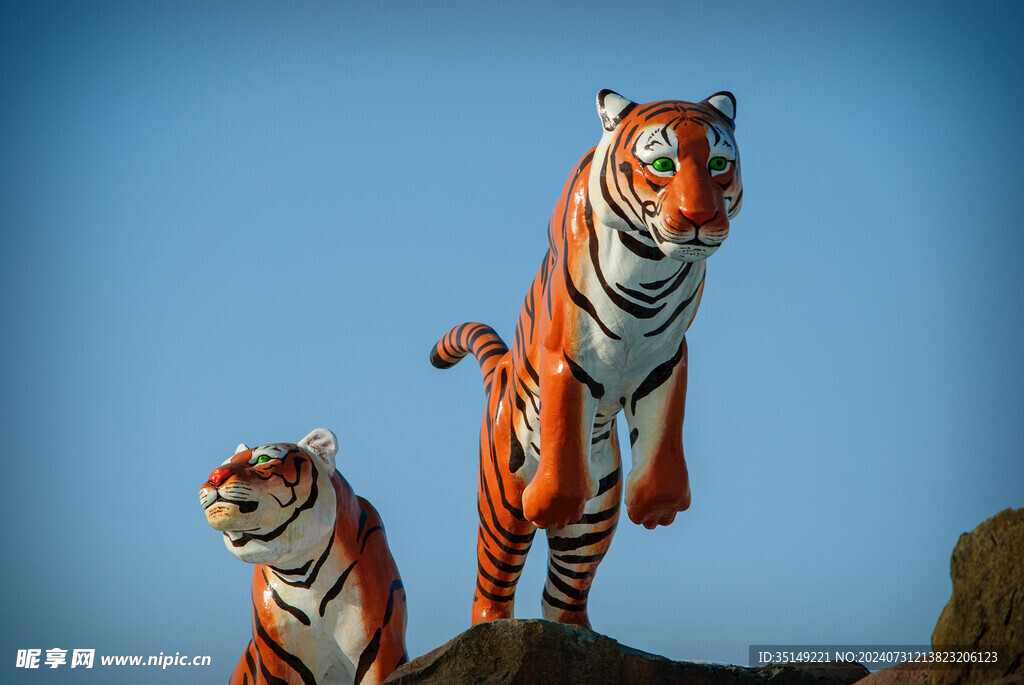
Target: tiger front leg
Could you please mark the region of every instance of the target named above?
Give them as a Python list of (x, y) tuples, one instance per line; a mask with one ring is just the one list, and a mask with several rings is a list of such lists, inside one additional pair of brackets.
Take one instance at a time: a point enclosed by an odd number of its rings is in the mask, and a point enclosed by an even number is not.
[(595, 493), (588, 463), (591, 433), (598, 402), (589, 388), (575, 377), (567, 359), (560, 353), (543, 350), (540, 357), (540, 452), (537, 472), (523, 493), (523, 508), (526, 518), (539, 528), (561, 528), (581, 519), (586, 503)]
[(259, 682), (262, 676), (256, 668), (256, 664), (259, 657), (257, 650), (252, 641), (250, 641), (243, 652), (229, 680), (229, 685), (247, 685)]
[(689, 508), (691, 500), (688, 472), (683, 451), (682, 437), (687, 379), (687, 345), (684, 338), (676, 355), (653, 370), (634, 392), (626, 407), (626, 416), (632, 444), (632, 468), (626, 482), (625, 501), (630, 520), (649, 529), (672, 523), (676, 514)]

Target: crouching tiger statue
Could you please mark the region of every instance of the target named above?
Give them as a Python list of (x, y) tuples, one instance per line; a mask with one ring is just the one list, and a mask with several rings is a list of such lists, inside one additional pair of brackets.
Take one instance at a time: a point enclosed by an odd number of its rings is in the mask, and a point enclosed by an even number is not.
[(235, 455), (212, 472), (199, 494), (209, 525), (223, 533), (226, 548), (239, 559), (256, 564), (252, 585), (252, 637), (230, 680), (231, 685), (258, 683), (379, 683), (405, 660), (406, 603), (403, 585), (388, 547), (381, 521), (374, 507), (354, 493), (347, 481), (335, 470), (337, 439), (331, 431), (317, 428), (297, 444), (273, 444), (252, 448), (240, 444)]
[(615, 417), (624, 411), (631, 443), (632, 467), (624, 486), (628, 518), (648, 528), (669, 524), (690, 505), (691, 494), (681, 439), (688, 369), (685, 333), (701, 304), (706, 260), (721, 245), (742, 202), (742, 186), (734, 132), (735, 98), (722, 91), (700, 102), (665, 101), (637, 104), (607, 89), (597, 95), (597, 108), (604, 131), (599, 143), (582, 158), (565, 185), (549, 223), (549, 247), (522, 306), (511, 351), (490, 326), (465, 323), (449, 331), (432, 349), (431, 363), (447, 369), (471, 352), (481, 365), (487, 400), (480, 437), (478, 568), (472, 623), (512, 617), (515, 588), (537, 527), (546, 529), (549, 549), (548, 573), (542, 601), (543, 618), (590, 627), (586, 600), (597, 568), (609, 547), (617, 523), (623, 486)]

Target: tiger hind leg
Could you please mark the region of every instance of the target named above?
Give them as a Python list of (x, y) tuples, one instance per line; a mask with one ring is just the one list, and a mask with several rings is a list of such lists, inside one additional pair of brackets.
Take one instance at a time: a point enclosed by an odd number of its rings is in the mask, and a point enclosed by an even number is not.
[[(536, 530), (535, 525), (526, 519), (522, 510), (522, 491), (526, 484), (510, 469), (511, 437), (506, 412), (497, 412), (497, 398), (505, 393), (507, 376), (504, 372), (500, 374), (500, 388), (495, 397), (491, 397), (491, 410), (486, 415), (482, 426), (478, 494), (479, 521), (477, 550), (478, 570), (472, 610), (472, 624), (514, 617), (514, 598), (516, 585), (523, 570)], [(496, 422), (490, 419), (498, 415)]]
[(485, 474), (481, 474), (481, 489), (478, 507), (480, 521), (478, 531), (478, 573), (472, 613), (472, 624), (514, 617), (514, 599), (516, 587), (530, 549), (536, 529), (533, 524), (515, 515), (515, 511), (506, 509), (499, 495), (496, 503), (492, 497), (495, 483), (489, 483)]
[(615, 429), (613, 424), (602, 444), (595, 445), (593, 462), (598, 471), (595, 475), (606, 474), (600, 478), (597, 495), (588, 501), (582, 519), (561, 529), (547, 529), (549, 553), (547, 577), (542, 597), (542, 614), (544, 619), (591, 628), (587, 608), (588, 596), (597, 568), (610, 546), (619, 517), (622, 488), (621, 466)]

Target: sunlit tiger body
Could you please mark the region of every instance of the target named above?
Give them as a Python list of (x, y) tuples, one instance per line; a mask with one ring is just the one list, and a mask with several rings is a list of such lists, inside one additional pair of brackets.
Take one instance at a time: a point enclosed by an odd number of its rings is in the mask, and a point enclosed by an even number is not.
[(271, 444), (252, 449), (240, 444), (236, 455), (213, 471), (199, 496), (210, 525), (223, 532), (226, 548), (239, 559), (256, 564), (252, 585), (252, 638), (230, 679), (231, 685), (257, 683), (379, 683), (407, 658), (405, 647), (406, 608), (404, 588), (387, 544), (380, 518), (370, 503), (355, 494), (345, 479), (334, 469), (337, 441), (332, 432), (318, 428), (298, 444)]
[[(478, 572), (472, 622), (512, 617), (515, 588), (537, 527), (548, 530), (549, 570), (542, 603), (544, 618), (589, 626), (587, 598), (596, 568), (609, 547), (617, 522), (623, 490), (630, 520), (649, 528), (668, 524), (690, 504), (689, 482), (682, 444), (687, 365), (685, 333), (700, 305), (707, 259), (724, 240), (743, 199), (734, 131), (735, 99), (721, 92), (700, 103), (666, 101), (637, 105), (610, 91), (598, 94), (598, 109), (605, 131), (599, 144), (582, 159), (566, 183), (549, 225), (549, 249), (524, 301), (511, 351), (489, 326), (466, 323), (448, 332), (431, 351), (432, 364), (447, 368), (471, 352), (481, 364), (487, 398), (480, 440)], [(631, 439), (632, 467), (624, 488), (615, 417), (624, 411)]]

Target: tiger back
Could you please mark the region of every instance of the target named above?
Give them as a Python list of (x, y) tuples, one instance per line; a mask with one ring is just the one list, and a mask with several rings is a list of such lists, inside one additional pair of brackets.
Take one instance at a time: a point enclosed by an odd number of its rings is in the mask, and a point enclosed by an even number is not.
[(317, 428), (297, 444), (270, 444), (251, 449), (240, 444), (234, 456), (212, 472), (201, 488), (200, 500), (210, 525), (223, 533), (225, 545), (235, 557), (255, 565), (252, 586), (252, 637), (230, 679), (230, 683), (379, 683), (407, 658), (405, 647), (406, 608), (404, 587), (387, 544), (381, 520), (372, 505), (354, 493), (346, 480), (334, 469), (338, 441), (331, 431)]
[[(638, 104), (606, 89), (596, 96), (603, 137), (572, 171), (549, 221), (547, 252), (524, 300), (511, 349), (486, 324), (466, 323), (451, 330), (432, 348), (431, 362), (445, 369), (472, 352), (481, 364), (487, 400), (480, 440), (478, 571), (472, 622), (512, 617), (515, 589), (537, 528), (546, 529), (549, 551), (548, 576), (541, 600), (546, 619), (588, 626), (587, 598), (597, 567), (610, 545), (624, 494), (629, 519), (648, 528), (665, 525), (690, 506), (691, 495), (682, 439), (688, 360), (685, 333), (698, 310), (704, 285), (706, 259), (722, 244), (743, 201), (738, 151), (734, 137), (736, 102), (732, 94), (721, 91), (701, 102), (665, 101)], [(625, 414), (631, 446), (632, 467), (624, 483), (616, 429), (619, 414)]]

